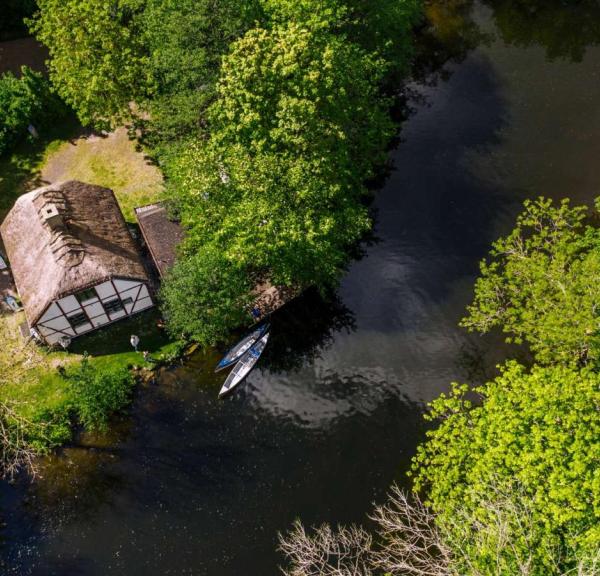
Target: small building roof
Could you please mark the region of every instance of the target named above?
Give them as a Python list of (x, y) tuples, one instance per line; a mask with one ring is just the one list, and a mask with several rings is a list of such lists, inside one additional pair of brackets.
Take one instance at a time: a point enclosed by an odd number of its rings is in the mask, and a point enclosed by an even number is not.
[(114, 193), (109, 189), (76, 181), (69, 181), (37, 189), (20, 197), (0, 227), (0, 231), (13, 274), (30, 326), (34, 326), (51, 302), (103, 282), (114, 276), (148, 281), (148, 277), (136, 246), (128, 230)]
[(174, 264), (177, 256), (177, 247), (184, 238), (184, 231), (179, 223), (169, 218), (166, 208), (163, 203), (156, 203), (135, 209), (137, 220), (146, 243), (161, 277), (163, 277)]
[[(177, 246), (184, 240), (185, 232), (179, 222), (170, 219), (166, 207), (161, 202), (134, 209), (136, 214), (142, 233), (159, 273), (163, 277), (174, 264), (177, 257)], [(261, 318), (275, 311), (300, 294), (301, 289), (272, 285), (270, 281), (266, 279), (258, 283), (252, 292), (254, 299), (253, 308), (258, 308)]]

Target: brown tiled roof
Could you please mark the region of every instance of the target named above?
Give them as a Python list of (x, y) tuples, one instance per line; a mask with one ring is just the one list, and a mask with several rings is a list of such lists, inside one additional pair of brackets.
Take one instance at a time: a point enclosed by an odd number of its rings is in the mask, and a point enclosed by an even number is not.
[(112, 277), (122, 277), (147, 281), (147, 275), (136, 246), (130, 235), (113, 191), (102, 187), (74, 181), (69, 181), (37, 189), (20, 197), (2, 224), (0, 229), (15, 281), (30, 325), (34, 326), (51, 302), (102, 282)]
[(164, 276), (170, 268), (174, 265), (177, 254), (177, 247), (182, 241), (184, 237), (184, 231), (180, 224), (170, 219), (164, 204), (157, 203), (135, 209), (137, 219), (144, 238), (157, 268), (161, 276)]

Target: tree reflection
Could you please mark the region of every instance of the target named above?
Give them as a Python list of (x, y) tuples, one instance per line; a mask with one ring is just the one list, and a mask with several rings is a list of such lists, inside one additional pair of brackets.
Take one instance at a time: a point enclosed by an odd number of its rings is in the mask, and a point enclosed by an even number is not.
[(319, 357), (320, 351), (331, 343), (335, 333), (344, 330), (351, 332), (356, 329), (353, 313), (343, 304), (335, 294), (323, 296), (315, 289), (309, 289), (301, 296), (297, 298), (276, 313), (272, 319), (272, 333), (267, 350), (261, 362), (273, 372), (286, 372), (299, 369), (302, 365)]
[(487, 36), (482, 32), (472, 18), (473, 6), (473, 0), (433, 0), (425, 4), (424, 14), (425, 18), (423, 27), (416, 39), (416, 50), (414, 72), (415, 79), (420, 82), (435, 83), (438, 79), (447, 80), (451, 72), (443, 67), (450, 61), (457, 62), (462, 61), (470, 51), (487, 40)]
[(488, 0), (488, 5), (494, 10), (494, 19), (502, 38), (506, 43), (524, 48), (538, 45), (544, 48), (548, 60), (565, 59), (577, 62), (582, 60), (588, 47), (600, 44), (600, 3), (596, 0)]

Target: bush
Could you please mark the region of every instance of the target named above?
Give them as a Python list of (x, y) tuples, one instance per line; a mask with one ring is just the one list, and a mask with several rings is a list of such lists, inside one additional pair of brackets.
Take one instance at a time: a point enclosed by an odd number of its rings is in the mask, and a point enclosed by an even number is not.
[(100, 370), (92, 365), (85, 356), (80, 365), (66, 376), (75, 414), (80, 423), (88, 430), (106, 430), (110, 416), (126, 407), (131, 401), (134, 379), (127, 368), (117, 368)]
[(201, 344), (210, 345), (225, 338), (231, 327), (240, 325), (249, 318), (248, 310), (251, 300), (249, 279), (243, 270), (237, 267), (218, 252), (205, 251), (191, 256), (178, 262), (162, 284), (161, 297), (170, 332), (176, 337), (189, 336)]

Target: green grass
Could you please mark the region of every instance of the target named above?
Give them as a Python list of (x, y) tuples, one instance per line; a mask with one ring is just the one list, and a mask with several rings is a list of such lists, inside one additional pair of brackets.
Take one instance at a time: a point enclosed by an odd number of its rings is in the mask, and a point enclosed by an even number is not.
[(162, 173), (140, 152), (136, 150), (135, 142), (129, 139), (126, 128), (120, 128), (104, 137), (96, 136), (82, 137), (70, 142), (65, 142), (47, 153), (41, 173), (43, 179), (54, 181), (69, 180), (73, 179), (103, 186), (112, 189), (115, 193), (125, 217), (128, 221), (135, 221), (134, 208), (157, 201), (163, 189)]
[[(158, 311), (154, 309), (116, 323), (82, 337), (75, 339), (69, 351), (50, 351), (31, 343), (27, 347), (13, 329), (9, 334), (0, 332), (0, 338), (7, 346), (0, 357), (0, 401), (13, 404), (18, 413), (34, 423), (45, 422), (48, 427), (48, 445), (64, 442), (70, 438), (69, 426), (71, 421), (69, 412), (73, 404), (72, 388), (61, 373), (63, 369), (67, 371), (73, 370), (87, 353), (91, 365), (104, 373), (134, 366), (151, 368), (156, 364), (143, 361), (142, 351), (147, 350), (155, 361), (166, 362), (181, 352), (181, 344), (169, 338), (156, 324), (159, 317)], [(134, 351), (129, 341), (132, 333), (140, 337), (139, 353)], [(0, 321), (15, 317), (10, 326), (18, 325), (18, 315), (0, 317)], [(42, 441), (40, 448), (45, 447)]]

